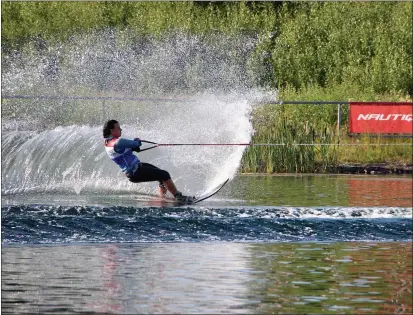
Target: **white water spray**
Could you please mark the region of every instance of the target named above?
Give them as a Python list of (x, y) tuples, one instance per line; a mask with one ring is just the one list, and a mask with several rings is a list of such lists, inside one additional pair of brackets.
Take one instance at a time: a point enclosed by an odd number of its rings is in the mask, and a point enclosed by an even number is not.
[[(269, 96), (274, 100), (275, 94), (253, 89), (253, 76), (248, 75), (247, 66), (250, 54), (255, 45), (252, 38), (211, 38), (202, 40), (194, 36), (175, 36), (163, 41), (151, 40), (138, 45), (132, 40), (120, 44), (119, 35), (110, 31), (81, 37), (58, 47), (50, 47), (45, 51), (36, 51), (29, 55), (6, 58), (6, 71), (2, 73), (3, 85), (3, 94), (94, 96), (139, 97), (141, 101), (68, 100), (63, 98), (55, 100), (6, 100), (3, 105), (2, 144), (2, 194), (52, 192), (69, 193), (121, 193), (130, 192), (153, 193), (157, 187), (155, 183), (131, 184), (104, 152), (102, 134), (102, 124), (105, 119), (118, 119), (122, 126), (124, 138), (136, 137), (160, 143), (164, 142), (209, 143), (249, 142), (253, 131), (249, 118), (251, 107)], [(226, 178), (235, 176), (245, 147), (192, 147), (162, 147), (140, 153), (139, 157), (142, 161), (151, 163), (170, 172), (179, 189), (186, 193), (197, 194), (217, 184)]]

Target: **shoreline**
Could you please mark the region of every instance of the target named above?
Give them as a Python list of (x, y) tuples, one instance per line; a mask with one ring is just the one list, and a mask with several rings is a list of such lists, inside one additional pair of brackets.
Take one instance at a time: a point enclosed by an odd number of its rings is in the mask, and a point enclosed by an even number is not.
[(379, 163), (368, 163), (364, 164), (360, 163), (354, 163), (352, 164), (341, 164), (336, 167), (338, 173), (351, 174), (387, 175), (397, 174), (413, 174), (413, 164), (401, 164)]
[(413, 174), (413, 164), (404, 164), (382, 163), (350, 163), (348, 164), (341, 164), (335, 167), (331, 167), (329, 171), (324, 172), (304, 173), (296, 172), (298, 173), (237, 173), (240, 175), (264, 175), (285, 176), (294, 174), (299, 175), (297, 174), (305, 175), (303, 174), (320, 175), (353, 175), (351, 174), (358, 175), (409, 175)]

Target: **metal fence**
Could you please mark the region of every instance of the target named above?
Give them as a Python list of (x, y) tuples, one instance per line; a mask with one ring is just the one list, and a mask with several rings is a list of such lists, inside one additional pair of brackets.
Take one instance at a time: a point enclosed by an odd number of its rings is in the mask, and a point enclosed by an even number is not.
[[(170, 102), (174, 103), (191, 102), (195, 100), (188, 98), (159, 98), (137, 97), (124, 97), (102, 96), (75, 96), (65, 95), (61, 96), (45, 95), (6, 95), (1, 96), (2, 99), (16, 99), (39, 100), (60, 100), (58, 101), (66, 100), (70, 101), (89, 100), (101, 101), (102, 111), (102, 119), (105, 119), (106, 115), (106, 101), (116, 101), (159, 102)], [(276, 101), (274, 102), (269, 102), (266, 104), (291, 105), (333, 105), (337, 106), (337, 134), (339, 138), (342, 125), (342, 112), (343, 106), (349, 106), (349, 101)], [(412, 137), (412, 135), (381, 135), (385, 137)], [(394, 102), (396, 106), (399, 102)], [(275, 145), (284, 145), (282, 144), (272, 144)], [(391, 144), (381, 144), (384, 145), (393, 145)], [(378, 105), (381, 102), (377, 102)]]

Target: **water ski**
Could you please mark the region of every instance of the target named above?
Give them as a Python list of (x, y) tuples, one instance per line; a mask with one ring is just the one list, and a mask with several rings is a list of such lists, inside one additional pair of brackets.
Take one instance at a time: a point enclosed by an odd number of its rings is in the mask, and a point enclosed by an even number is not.
[(202, 196), (195, 197), (195, 199), (189, 202), (176, 202), (177, 204), (182, 205), (196, 204), (197, 203), (207, 199), (211, 197), (220, 191), (225, 185), (229, 180), (229, 178), (228, 178), (221, 184), (217, 186), (213, 189), (208, 192), (201, 195)]

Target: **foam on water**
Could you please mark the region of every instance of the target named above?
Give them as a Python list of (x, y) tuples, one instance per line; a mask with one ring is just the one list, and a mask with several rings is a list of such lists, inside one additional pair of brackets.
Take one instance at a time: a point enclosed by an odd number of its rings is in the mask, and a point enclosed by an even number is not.
[(398, 219), (403, 218), (408, 219), (412, 217), (412, 208), (398, 207), (270, 207), (266, 206), (258, 207), (251, 206), (239, 207), (195, 207), (191, 206), (177, 207), (166, 207), (146, 206), (142, 207), (124, 206), (60, 206), (43, 204), (19, 205), (13, 205), (3, 206), (2, 210), (5, 215), (29, 212), (28, 216), (40, 214), (40, 213), (57, 216), (70, 215), (86, 215), (96, 216), (109, 215), (120, 216), (124, 215), (151, 216), (155, 215), (160, 217), (173, 215), (177, 217), (184, 218), (192, 217), (197, 218), (215, 217), (220, 218), (239, 218), (272, 219), (280, 218), (289, 219), (295, 218), (306, 219)]
[(322, 208), (268, 207), (213, 208), (209, 207), (173, 207), (169, 208), (151, 207), (123, 207), (119, 206), (105, 207), (37, 205), (2, 206), (2, 244), (73, 243), (84, 242), (88, 243), (129, 242), (135, 243), (156, 242), (201, 242), (222, 241), (253, 242), (306, 241), (387, 241), (391, 240), (402, 241), (411, 241), (412, 208), (380, 208), (326, 207)]

